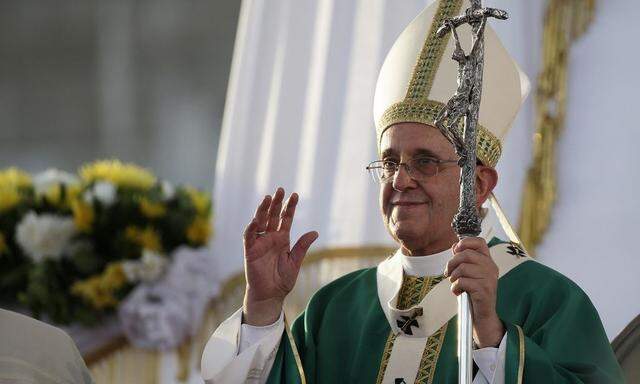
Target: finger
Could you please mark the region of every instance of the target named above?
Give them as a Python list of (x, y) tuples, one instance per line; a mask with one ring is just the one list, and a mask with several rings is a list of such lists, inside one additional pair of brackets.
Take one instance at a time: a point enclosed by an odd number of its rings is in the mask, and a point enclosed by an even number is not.
[(278, 224), (278, 219), (279, 215), (282, 205), (283, 198), (285, 193), (283, 188), (280, 187), (277, 189), (268, 211), (268, 223), (266, 229), (267, 232), (276, 231)]
[(449, 277), (453, 271), (462, 263), (478, 264), (488, 259), (483, 255), (473, 250), (466, 250), (459, 253), (455, 254), (453, 258), (449, 260), (446, 266), (444, 273), (444, 277)]
[(279, 224), (278, 231), (290, 231), (295, 213), (296, 208), (298, 201), (298, 197), (297, 193), (293, 193), (289, 198), (287, 203), (281, 214), (280, 222)]
[(254, 243), (257, 236), (256, 234), (258, 225), (257, 220), (255, 218), (247, 225), (243, 234), (243, 237), (245, 249), (248, 249), (252, 247)]
[(290, 255), (296, 266), (300, 266), (308, 250), (312, 244), (319, 236), (318, 232), (314, 231), (303, 234), (296, 243), (291, 250)]
[(464, 292), (466, 292), (470, 295), (479, 290), (479, 284), (478, 279), (464, 278), (464, 277), (457, 280), (451, 286), (451, 290), (453, 294), (457, 296)]
[(257, 224), (256, 229), (257, 232), (262, 232), (266, 230), (268, 214), (268, 208), (270, 205), (272, 198), (270, 195), (266, 195), (258, 207), (254, 216)]
[(467, 278), (480, 279), (489, 277), (493, 277), (491, 272), (481, 266), (476, 264), (462, 263), (450, 273), (449, 279), (452, 283), (459, 279), (464, 277)]
[(464, 292), (467, 285), (465, 280), (464, 278), (462, 279), (458, 279), (456, 282), (452, 283), (450, 290), (456, 296), (458, 296)]
[(489, 256), (489, 250), (488, 246), (486, 242), (483, 238), (477, 237), (469, 237), (461, 240), (454, 245), (453, 252), (458, 253), (463, 251), (467, 249), (474, 250), (480, 253)]

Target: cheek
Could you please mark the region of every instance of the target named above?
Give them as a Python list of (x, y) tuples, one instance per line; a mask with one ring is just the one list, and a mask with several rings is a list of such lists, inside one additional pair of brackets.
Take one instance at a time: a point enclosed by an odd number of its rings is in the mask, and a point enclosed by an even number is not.
[(459, 197), (459, 177), (457, 173), (450, 172), (452, 173), (446, 175), (442, 174), (438, 175), (437, 183), (429, 184), (424, 186), (424, 190), (431, 199), (434, 210), (443, 211), (450, 211), (453, 207), (457, 209)]
[(453, 172), (447, 179), (446, 183), (446, 187), (442, 189), (443, 194), (441, 200), (443, 208), (451, 210), (452, 209), (457, 210), (459, 203), (459, 176)]
[(381, 185), (379, 195), (379, 206), (383, 216), (388, 216), (390, 207), (390, 201), (392, 193), (392, 189), (391, 184), (385, 184)]

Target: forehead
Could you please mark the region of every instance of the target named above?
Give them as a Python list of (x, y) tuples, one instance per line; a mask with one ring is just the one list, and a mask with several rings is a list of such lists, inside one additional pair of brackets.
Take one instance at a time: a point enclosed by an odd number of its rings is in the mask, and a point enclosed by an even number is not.
[(452, 145), (441, 133), (437, 128), (427, 125), (419, 123), (400, 123), (392, 126), (385, 130), (380, 141), (380, 154), (403, 154), (411, 156), (417, 153), (423, 153), (427, 152), (439, 157), (450, 157), (456, 155)]

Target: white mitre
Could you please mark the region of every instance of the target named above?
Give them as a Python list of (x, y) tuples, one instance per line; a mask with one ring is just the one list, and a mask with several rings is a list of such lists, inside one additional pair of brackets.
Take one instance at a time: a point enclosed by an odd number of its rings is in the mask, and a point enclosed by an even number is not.
[[(416, 122), (433, 126), (438, 112), (457, 90), (458, 63), (452, 59), (455, 43), (451, 33), (442, 38), (436, 37), (436, 32), (445, 19), (461, 15), (470, 5), (469, 0), (436, 0), (429, 5), (409, 24), (396, 41), (385, 59), (378, 78), (374, 101), (374, 114), (378, 146), (383, 132), (392, 125), (404, 122)], [(488, 24), (485, 33), (485, 52), (482, 97), (479, 118), (477, 157), (484, 164), (495, 168), (502, 151), (502, 141), (512, 124), (529, 90), (529, 80), (506, 50), (492, 28)], [(465, 52), (469, 53), (472, 43), (472, 32), (469, 24), (458, 27), (459, 37)]]

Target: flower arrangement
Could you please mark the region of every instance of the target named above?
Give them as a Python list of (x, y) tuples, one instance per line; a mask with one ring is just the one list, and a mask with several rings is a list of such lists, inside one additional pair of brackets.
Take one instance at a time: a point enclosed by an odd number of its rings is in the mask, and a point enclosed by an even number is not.
[(198, 248), (207, 244), (211, 231), (211, 201), (207, 194), (190, 187), (174, 186), (168, 182), (157, 179), (152, 173), (138, 166), (113, 160), (93, 162), (82, 167), (76, 175), (54, 170), (32, 176), (15, 168), (0, 171), (0, 302), (25, 306), (37, 317), (45, 316), (55, 323), (67, 324), (73, 321), (88, 325), (96, 324), (104, 314), (115, 312), (121, 302), (138, 284), (154, 282), (165, 273), (173, 251), (182, 246)]

